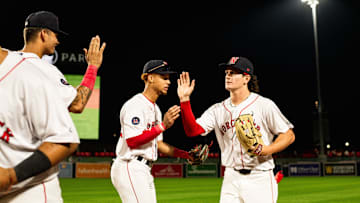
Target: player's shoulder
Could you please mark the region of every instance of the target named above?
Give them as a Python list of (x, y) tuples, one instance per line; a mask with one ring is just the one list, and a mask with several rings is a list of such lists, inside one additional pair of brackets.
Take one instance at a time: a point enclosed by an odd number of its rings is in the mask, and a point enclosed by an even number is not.
[(35, 65), (35, 66), (40, 67), (45, 67), (51, 69), (55, 71), (58, 71), (57, 67), (47, 61), (46, 61), (42, 59), (37, 55), (35, 53), (25, 52), (17, 51), (16, 54), (18, 54)]
[(127, 110), (137, 109), (141, 108), (141, 102), (140, 93), (137, 94), (133, 96), (125, 102), (122, 106), (121, 111), (123, 112)]
[(265, 96), (263, 96), (257, 93), (252, 92), (251, 94), (251, 98), (249, 98), (255, 100), (258, 105), (262, 107), (268, 107), (270, 105), (275, 105), (275, 102), (271, 99)]
[(209, 110), (223, 110), (226, 103), (229, 103), (230, 99), (230, 97), (229, 97), (225, 99), (212, 105), (207, 109)]
[(9, 66), (12, 70), (11, 71), (11, 75), (13, 75), (19, 79), (21, 79), (20, 81), (24, 82), (28, 82), (32, 84), (41, 83), (42, 79), (44, 75), (38, 68), (25, 57), (24, 57), (16, 52), (13, 52), (9, 51), (8, 54)]

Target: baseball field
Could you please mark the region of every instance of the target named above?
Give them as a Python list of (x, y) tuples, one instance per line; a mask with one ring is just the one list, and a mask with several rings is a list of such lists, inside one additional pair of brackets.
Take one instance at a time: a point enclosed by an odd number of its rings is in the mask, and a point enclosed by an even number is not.
[[(360, 202), (360, 177), (356, 176), (339, 177), (284, 177), (279, 184), (279, 194), (278, 203), (329, 203), (351, 203)], [(219, 198), (222, 178), (155, 178), (155, 181), (158, 203), (214, 203), (219, 202)], [(112, 184), (110, 179), (64, 179), (60, 179), (64, 203), (116, 203), (121, 201), (117, 193)]]

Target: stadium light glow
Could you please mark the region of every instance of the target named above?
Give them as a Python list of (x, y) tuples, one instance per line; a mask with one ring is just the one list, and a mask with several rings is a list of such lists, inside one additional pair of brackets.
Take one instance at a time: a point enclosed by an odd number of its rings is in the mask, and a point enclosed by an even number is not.
[(324, 161), (326, 160), (325, 149), (324, 139), (323, 118), (323, 111), (321, 93), (320, 82), (320, 78), (319, 57), (318, 39), (317, 24), (317, 14), (316, 9), (319, 4), (319, 0), (300, 0), (304, 3), (305, 3), (311, 7), (312, 11), (313, 29), (314, 33), (315, 51), (315, 63), (316, 67), (317, 91), (317, 95), (318, 99), (317, 103), (318, 117), (319, 134), (320, 146), (320, 153), (319, 157)]
[(308, 5), (312, 8), (317, 6), (319, 3), (319, 1), (317, 0), (301, 0), (302, 2), (307, 4)]

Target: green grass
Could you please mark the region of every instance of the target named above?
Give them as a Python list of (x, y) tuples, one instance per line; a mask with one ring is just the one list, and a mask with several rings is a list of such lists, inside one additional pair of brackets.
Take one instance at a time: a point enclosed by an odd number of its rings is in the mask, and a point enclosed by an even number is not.
[[(360, 177), (348, 176), (350, 177), (286, 177), (279, 183), (279, 194), (278, 203), (319, 203), (323, 202), (330, 203), (334, 202), (349, 203), (360, 202)], [(191, 203), (212, 203), (219, 202), (220, 191), (222, 182), (222, 178), (183, 178), (179, 179), (167, 178), (156, 178), (155, 183), (158, 203), (178, 203), (182, 202)], [(110, 179), (60, 179), (64, 203), (121, 203), (120, 199), (112, 184)]]
[[(72, 113), (70, 114), (73, 120), (78, 133), (80, 138), (83, 139), (98, 139), (99, 135), (98, 133), (99, 131), (99, 109), (93, 109), (85, 108), (83, 112), (80, 114), (74, 114)], [(77, 87), (81, 82), (83, 78), (83, 75), (65, 74), (66, 79), (72, 86)], [(94, 86), (94, 89), (99, 89), (100, 87), (100, 80), (101, 80), (100, 76), (97, 76), (96, 79)]]
[(99, 131), (99, 109), (95, 109), (85, 108), (83, 112), (80, 114), (76, 114), (72, 113), (70, 114), (73, 120), (78, 133), (80, 138), (83, 139), (98, 139), (99, 135), (98, 133)]

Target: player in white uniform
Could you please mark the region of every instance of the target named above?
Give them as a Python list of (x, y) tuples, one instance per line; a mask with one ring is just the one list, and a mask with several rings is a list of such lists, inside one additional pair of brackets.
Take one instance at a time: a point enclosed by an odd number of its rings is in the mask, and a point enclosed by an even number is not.
[(163, 120), (161, 112), (157, 104), (155, 103), (160, 95), (166, 95), (170, 84), (170, 74), (175, 72), (169, 70), (168, 64), (162, 60), (151, 60), (145, 64), (141, 78), (145, 84), (144, 92), (135, 95), (125, 103), (121, 109), (120, 114), (121, 134), (116, 149), (116, 153), (117, 157), (114, 162), (111, 169), (111, 175), (112, 183), (118, 192), (123, 203), (151, 203), (156, 202), (156, 195), (153, 176), (151, 174), (151, 163), (157, 160), (158, 156), (158, 150), (166, 155), (188, 159), (190, 158), (188, 153), (163, 142), (163, 136), (162, 132), (171, 127), (175, 121), (179, 117), (180, 107), (176, 105), (172, 106), (165, 114)]
[[(276, 202), (278, 193), (277, 186), (273, 173), (274, 163), (273, 159), (271, 155), (285, 149), (295, 140), (295, 136), (293, 132), (293, 126), (280, 111), (274, 102), (252, 91), (258, 91), (258, 87), (256, 77), (253, 73), (253, 64), (247, 59), (243, 57), (232, 57), (229, 62), (219, 65), (225, 69), (225, 89), (230, 92), (230, 97), (219, 103), (216, 103), (204, 112), (201, 117), (196, 120), (192, 112), (190, 102), (190, 96), (194, 89), (195, 85), (195, 80), (190, 81), (189, 73), (185, 72), (181, 74), (178, 80), (178, 94), (181, 104), (181, 114), (184, 127), (187, 136), (206, 135), (214, 129), (221, 152), (221, 159), (222, 165), (226, 167), (221, 192), (220, 203), (227, 203), (243, 202), (248, 203), (271, 203)], [(241, 145), (237, 138), (234, 124), (238, 116), (243, 114), (249, 114), (253, 115), (255, 125), (262, 134), (262, 138), (265, 144), (259, 156), (251, 157), (243, 150)]]
[(0, 203), (15, 203), (62, 202), (61, 191), (57, 176), (58, 172), (58, 163), (76, 150), (79, 140), (77, 132), (68, 111), (68, 106), (64, 104), (64, 99), (57, 93), (57, 89), (49, 79), (46, 74), (32, 64), (29, 60), (9, 51), (0, 48), (0, 97), (4, 99), (0, 99)]
[[(58, 35), (68, 35), (59, 29), (59, 23), (58, 18), (54, 13), (47, 11), (39, 11), (30, 14), (25, 20), (24, 37), (24, 49), (18, 53), (27, 58), (31, 58), (33, 63), (38, 67), (42, 69), (58, 89), (58, 94), (61, 94), (64, 99), (68, 102), (69, 111), (73, 113), (81, 113), (85, 107), (91, 95), (95, 82), (98, 68), (99, 68), (102, 62), (103, 51), (104, 51), (106, 45), (104, 42), (100, 48), (100, 40), (99, 36), (93, 37), (91, 41), (88, 49), (84, 49), (85, 53), (85, 57), (88, 63), (88, 67), (81, 84), (76, 89), (67, 82), (64, 76), (57, 67), (41, 59), (45, 55), (50, 55), (55, 53), (55, 47), (59, 44)], [(73, 100), (69, 100), (69, 98), (73, 98)]]

